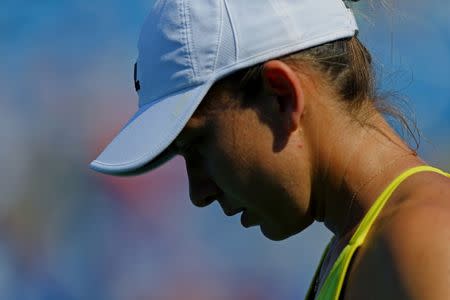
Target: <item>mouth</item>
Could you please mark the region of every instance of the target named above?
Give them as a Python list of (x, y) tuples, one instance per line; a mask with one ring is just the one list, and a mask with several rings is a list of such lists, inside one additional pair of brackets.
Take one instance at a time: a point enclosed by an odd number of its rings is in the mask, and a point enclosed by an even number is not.
[(247, 210), (245, 208), (241, 216), (241, 223), (243, 227), (247, 228), (258, 225), (258, 223), (254, 221), (256, 220), (251, 220), (251, 219)]
[(247, 228), (258, 225), (258, 223), (251, 219), (247, 210), (247, 208), (242, 207), (237, 209), (231, 210), (224, 210), (225, 215), (230, 216), (230, 217), (242, 212), (241, 219), (241, 223), (243, 227)]
[(234, 210), (224, 210), (225, 215), (229, 216), (233, 216), (241, 212), (245, 211), (245, 208), (242, 207)]

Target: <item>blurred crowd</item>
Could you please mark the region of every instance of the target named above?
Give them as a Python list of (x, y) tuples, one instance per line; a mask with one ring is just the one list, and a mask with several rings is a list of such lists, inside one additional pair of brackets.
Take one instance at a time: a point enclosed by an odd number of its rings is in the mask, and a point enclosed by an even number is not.
[[(0, 163), (0, 299), (41, 300), (101, 299), (134, 300), (223, 300), (227, 299), (248, 300), (302, 299), (330, 234), (318, 223), (303, 233), (282, 242), (273, 242), (264, 238), (257, 228), (243, 229), (238, 217), (225, 217), (217, 203), (200, 210), (190, 203), (183, 159), (177, 158), (155, 172), (138, 177), (116, 178), (94, 173), (87, 166), (136, 109), (137, 101), (133, 86), (132, 68), (137, 55), (136, 44), (140, 27), (151, 5), (152, 1), (59, 1), (3, 0), (0, 5)], [(396, 0), (390, 8), (359, 6), (360, 36), (375, 56), (380, 88), (397, 92), (407, 98), (423, 137), (419, 153), (434, 165), (450, 171), (450, 2), (446, 0), (414, 1)]]

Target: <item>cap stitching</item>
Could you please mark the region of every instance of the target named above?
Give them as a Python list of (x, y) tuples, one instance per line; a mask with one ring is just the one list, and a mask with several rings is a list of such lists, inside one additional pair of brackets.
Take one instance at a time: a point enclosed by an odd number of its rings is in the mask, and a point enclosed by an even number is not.
[(191, 28), (191, 16), (190, 12), (189, 1), (187, 0), (185, 1), (180, 1), (184, 4), (182, 6), (183, 10), (186, 32), (186, 40), (187, 38), (186, 44), (188, 45), (189, 51), (188, 55), (191, 63), (194, 78), (198, 77), (198, 69), (197, 62), (198, 58), (196, 54), (196, 47), (195, 42), (192, 35)]
[(189, 44), (187, 34), (188, 34), (187, 29), (187, 25), (184, 10), (184, 2), (183, 0), (179, 0), (177, 1), (178, 5), (178, 11), (179, 19), (181, 20), (183, 28), (181, 29), (182, 35), (182, 39), (187, 48), (187, 52), (186, 50), (185, 53), (184, 57), (190, 62), (192, 75), (194, 78), (195, 76), (191, 55), (191, 45)]
[[(285, 49), (300, 45), (305, 44), (319, 40), (325, 37), (330, 36), (337, 35), (335, 36), (345, 35), (332, 40), (330, 38), (329, 42), (333, 41), (346, 37), (355, 36), (347, 33), (349, 32), (344, 30), (337, 31), (323, 35), (317, 36), (313, 39), (308, 40), (299, 42), (293, 43), (276, 48), (263, 51), (259, 53), (246, 58), (243, 60), (227, 66), (221, 69), (219, 69), (217, 73), (221, 74), (220, 73), (230, 68), (232, 68), (239, 64), (244, 63), (248, 61), (268, 54), (272, 52), (279, 52)], [(346, 30), (347, 29), (356, 30), (358, 29), (347, 26)], [(307, 49), (306, 48), (301, 48), (297, 50), (292, 51), (301, 51)], [(285, 54), (277, 54), (273, 56), (274, 58)], [(312, 46), (307, 47), (313, 47), (314, 43), (312, 43)]]
[[(233, 37), (235, 44), (235, 61), (238, 61), (239, 57), (239, 46), (236, 28), (235, 28), (232, 16), (228, 6), (227, 0), (224, 0), (225, 7), (228, 15), (229, 20), (230, 18), (230, 23), (232, 31)], [(242, 1), (244, 0), (239, 0)]]
[[(227, 70), (234, 67), (239, 64), (241, 64), (259, 57), (266, 55), (271, 52), (280, 52), (286, 49), (305, 44), (319, 40), (327, 36), (335, 35), (340, 36), (335, 39), (336, 40), (341, 38), (353, 36), (347, 33), (349, 32), (342, 30), (340, 31), (322, 35), (310, 40), (300, 42), (293, 43), (277, 48), (264, 51), (247, 58), (241, 61), (238, 61), (230, 65), (224, 67), (220, 69), (215, 72), (216, 78), (215, 76), (214, 81), (216, 81), (222, 76), (228, 74)], [(170, 91), (169, 93), (158, 96), (154, 102), (148, 102), (141, 106), (140, 108), (146, 105), (159, 102), (158, 100), (162, 98), (168, 97), (174, 94), (183, 90), (197, 86), (196, 82), (205, 82), (211, 79), (209, 73), (208, 76), (198, 77), (194, 85), (184, 86), (174, 91)], [(272, 57), (278, 57), (285, 54), (281, 53), (277, 53)], [(292, 50), (293, 51), (300, 51), (305, 49), (301, 47), (297, 50)], [(356, 28), (348, 27), (347, 29), (357, 30)], [(265, 58), (263, 59), (269, 59)], [(251, 64), (257, 64), (253, 63)]]
[(343, 1), (339, 1), (339, 5), (340, 4), (342, 8), (346, 10), (348, 16), (347, 21), (347, 25), (352, 28), (352, 24), (355, 28), (356, 26), (356, 31), (355, 35), (358, 33), (359, 29), (356, 21), (355, 16), (352, 9), (349, 7), (347, 3)]
[(223, 30), (223, 25), (224, 27), (223, 20), (223, 1), (217, 1), (220, 3), (219, 6), (219, 24), (219, 31), (217, 36), (216, 51), (215, 60), (214, 58), (213, 72), (215, 72), (217, 66), (219, 53), (220, 50), (219, 47), (221, 45)]

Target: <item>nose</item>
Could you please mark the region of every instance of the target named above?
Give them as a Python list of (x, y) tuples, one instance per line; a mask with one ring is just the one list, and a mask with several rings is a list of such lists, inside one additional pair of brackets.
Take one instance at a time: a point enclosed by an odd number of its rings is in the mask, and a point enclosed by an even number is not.
[(221, 190), (203, 168), (197, 165), (192, 164), (187, 161), (186, 166), (188, 176), (189, 184), (189, 190), (190, 198), (193, 204), (198, 207), (205, 207), (209, 205), (216, 200), (219, 195), (223, 194)]

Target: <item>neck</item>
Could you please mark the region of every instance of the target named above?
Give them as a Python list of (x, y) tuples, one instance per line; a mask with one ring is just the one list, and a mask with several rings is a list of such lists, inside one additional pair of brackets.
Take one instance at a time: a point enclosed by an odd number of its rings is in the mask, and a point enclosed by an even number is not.
[[(406, 169), (416, 166), (425, 164), (395, 133), (378, 113), (373, 119), (372, 127), (340, 126), (339, 134), (338, 138), (330, 136), (323, 136), (320, 149), (316, 152), (319, 157), (315, 159), (319, 165), (316, 171), (312, 194), (312, 200), (314, 204), (314, 217), (316, 221), (324, 222), (325, 226), (335, 234), (337, 240), (348, 240), (378, 196), (393, 179)], [(326, 140), (331, 142), (329, 147), (323, 147)], [(398, 193), (392, 197), (402, 197)]]

